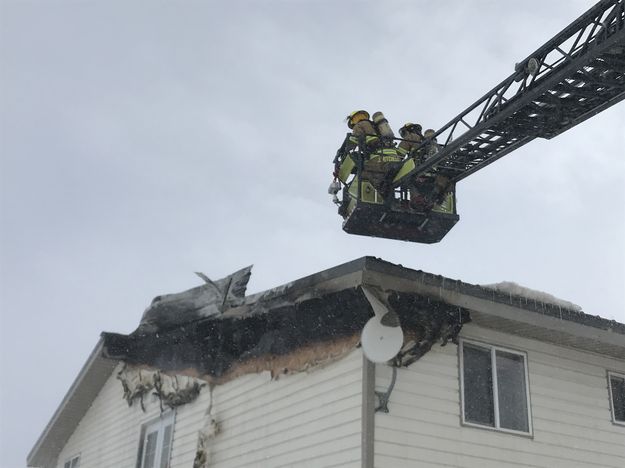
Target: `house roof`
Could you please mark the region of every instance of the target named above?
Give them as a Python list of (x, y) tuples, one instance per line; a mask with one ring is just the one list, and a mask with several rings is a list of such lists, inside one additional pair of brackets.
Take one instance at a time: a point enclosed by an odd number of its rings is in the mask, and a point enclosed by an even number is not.
[[(344, 347), (356, 346), (360, 330), (372, 313), (359, 288), (364, 284), (389, 292), (389, 302), (399, 313), (403, 327), (408, 327), (411, 332), (429, 336), (430, 344), (436, 339), (454, 337), (454, 320), (458, 326), (469, 320), (481, 326), (565, 346), (625, 359), (625, 324), (553, 304), (408, 268), (371, 257), (363, 257), (255, 295), (247, 296), (243, 304), (230, 309), (221, 315), (165, 330), (162, 339), (142, 333), (127, 335), (104, 333), (52, 418), (28, 456), (28, 466), (52, 467), (60, 452), (119, 361), (145, 363), (174, 372), (190, 364), (195, 365), (198, 375), (213, 377), (217, 380), (237, 376), (236, 368), (243, 361), (254, 363), (238, 373), (262, 369), (263, 355), (289, 356), (296, 347), (332, 348), (339, 340)], [(223, 336), (228, 335), (227, 353), (217, 358), (211, 357), (217, 351), (192, 345), (194, 338), (208, 335), (221, 337), (220, 350), (224, 345)], [(428, 350), (428, 346), (414, 351), (417, 357)]]

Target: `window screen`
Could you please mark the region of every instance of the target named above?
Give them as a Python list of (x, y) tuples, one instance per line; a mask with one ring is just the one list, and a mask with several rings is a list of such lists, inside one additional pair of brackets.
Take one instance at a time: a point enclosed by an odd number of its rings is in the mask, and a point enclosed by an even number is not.
[(614, 422), (625, 423), (625, 375), (611, 374), (609, 374), (609, 379), (611, 398), (613, 417)]
[(490, 350), (468, 345), (464, 347), (464, 397), (465, 419), (467, 421), (493, 426), (494, 424), (493, 386), (492, 379), (491, 356)]
[(171, 424), (166, 426), (163, 432), (163, 440), (161, 452), (160, 468), (168, 468), (169, 466), (170, 453), (172, 433), (173, 425)]
[(497, 350), (495, 354), (496, 360), (498, 391), (499, 421), (501, 427), (524, 432), (529, 432), (528, 421), (528, 414), (526, 390), (524, 358), (520, 355)]
[(156, 454), (156, 448), (158, 437), (158, 431), (154, 431), (146, 434), (145, 443), (145, 453), (144, 457), (143, 468), (154, 468), (155, 464)]

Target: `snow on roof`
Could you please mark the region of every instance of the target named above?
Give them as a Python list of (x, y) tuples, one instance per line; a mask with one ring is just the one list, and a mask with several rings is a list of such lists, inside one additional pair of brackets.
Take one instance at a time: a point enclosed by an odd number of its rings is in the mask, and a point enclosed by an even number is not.
[(540, 291), (525, 287), (513, 282), (505, 281), (500, 283), (485, 285), (480, 285), (481, 287), (496, 290), (496, 291), (533, 300), (551, 304), (580, 312), (582, 311), (582, 307), (578, 305), (568, 301), (560, 299), (550, 294)]

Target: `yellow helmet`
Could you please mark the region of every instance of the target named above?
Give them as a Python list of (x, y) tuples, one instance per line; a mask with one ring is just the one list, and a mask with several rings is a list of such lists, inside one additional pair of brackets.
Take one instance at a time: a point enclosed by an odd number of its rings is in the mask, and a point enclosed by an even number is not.
[(358, 110), (349, 114), (346, 119), (349, 128), (352, 129), (356, 123), (357, 123), (363, 120), (367, 120), (371, 117), (370, 116), (368, 112), (364, 110)]

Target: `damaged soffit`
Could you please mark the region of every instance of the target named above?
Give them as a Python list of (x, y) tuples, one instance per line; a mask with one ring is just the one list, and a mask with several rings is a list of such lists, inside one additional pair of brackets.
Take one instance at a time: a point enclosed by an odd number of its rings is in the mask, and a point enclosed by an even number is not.
[[(164, 301), (158, 297), (147, 310), (138, 329), (129, 335), (104, 333), (104, 356), (132, 365), (158, 369), (162, 371), (202, 378), (213, 383), (221, 383), (242, 374), (269, 370), (275, 376), (285, 373), (298, 372), (342, 356), (359, 345), (360, 334), (365, 324), (374, 314), (361, 288), (363, 272), (372, 259), (366, 257), (241, 300), (240, 294), (235, 302), (224, 301), (217, 311), (201, 317), (195, 311), (202, 309), (198, 303), (185, 298), (198, 296), (197, 288), (175, 295), (163, 296), (176, 298), (171, 304), (191, 304), (191, 310), (169, 307), (170, 316), (159, 315), (157, 321), (153, 310)], [(381, 290), (372, 281), (371, 285), (399, 317), (406, 337), (403, 349), (395, 360), (397, 365), (408, 365), (426, 353), (437, 340), (442, 344), (455, 339), (463, 323), (469, 321), (469, 313), (462, 308), (419, 293)], [(239, 292), (244, 291), (244, 284), (239, 280)], [(221, 291), (220, 300), (226, 297), (228, 291)], [(215, 283), (230, 284), (226, 278)], [(241, 279), (241, 271), (233, 275)]]
[[(430, 349), (433, 342), (454, 339), (463, 323), (473, 320), (478, 325), (549, 342), (618, 357), (625, 357), (625, 325), (584, 313), (580, 310), (537, 300), (410, 269), (370, 257), (359, 259), (256, 295), (242, 297), (249, 274), (248, 268), (231, 275), (238, 279), (238, 294), (232, 302), (225, 300), (228, 290), (222, 292), (223, 305), (206, 316), (192, 319), (168, 317), (158, 326), (145, 327), (145, 321), (157, 300), (148, 309), (139, 328), (129, 335), (104, 333), (104, 356), (134, 365), (158, 368), (166, 372), (186, 374), (219, 383), (245, 373), (269, 370), (274, 374), (297, 372), (330, 359), (338, 358), (358, 345), (361, 330), (374, 312), (359, 286), (366, 285), (376, 288), (399, 316), (405, 335), (404, 348), (396, 365), (408, 365)], [(229, 285), (229, 277), (215, 283)], [(168, 296), (185, 297), (186, 292)]]

